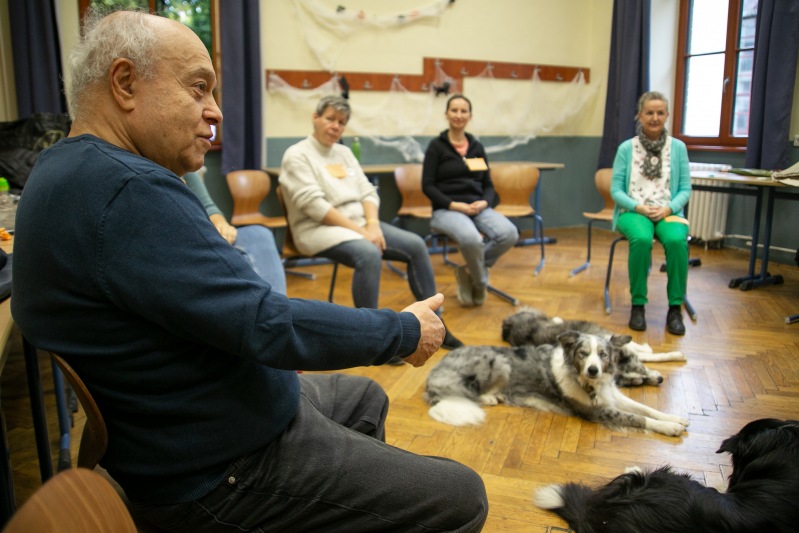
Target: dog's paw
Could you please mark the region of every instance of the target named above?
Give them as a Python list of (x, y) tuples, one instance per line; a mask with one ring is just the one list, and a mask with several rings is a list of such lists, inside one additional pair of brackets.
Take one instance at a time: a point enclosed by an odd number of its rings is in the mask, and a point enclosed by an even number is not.
[(662, 418), (663, 421), (675, 422), (687, 428), (690, 424), (690, 421), (688, 419), (675, 415), (671, 415), (669, 414)]
[(497, 395), (493, 394), (486, 394), (479, 397), (479, 403), (483, 405), (490, 406), (497, 405), (500, 403), (500, 399)]
[(669, 436), (680, 436), (685, 430), (685, 425), (678, 422), (661, 420), (647, 419), (646, 429)]
[(688, 360), (685, 354), (680, 351), (674, 351), (672, 352), (668, 352), (664, 353), (664, 361), (672, 361), (683, 362)]
[(555, 324), (559, 325), (563, 323), (564, 322), (562, 318), (558, 317), (554, 317), (551, 319), (553, 324)]

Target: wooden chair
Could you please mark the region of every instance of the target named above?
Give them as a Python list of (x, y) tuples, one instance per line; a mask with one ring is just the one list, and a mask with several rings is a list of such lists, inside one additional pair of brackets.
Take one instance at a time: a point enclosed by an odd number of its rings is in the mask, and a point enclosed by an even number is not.
[[(260, 206), (271, 190), (271, 179), (266, 172), (259, 170), (239, 170), (230, 172), (225, 177), (234, 202), (233, 212), (230, 224), (237, 227), (251, 225), (262, 225), (273, 231), (289, 227), (285, 216), (266, 216), (260, 210)], [(283, 256), (284, 269), (286, 273), (310, 279), (316, 279), (314, 274), (285, 268), (287, 259)]]
[[(312, 259), (311, 257), (301, 253), (297, 248), (294, 242), (290, 226), (287, 223), (281, 254), (285, 261), (295, 261), (308, 259)], [(338, 268), (338, 263), (334, 261), (330, 261), (333, 265), (333, 271), (331, 276), (331, 280), (328, 297), (328, 301), (332, 303)], [(276, 194), (282, 212), (287, 216), (285, 201), (279, 184), (276, 188)]]
[(85, 424), (80, 443), (78, 458), (78, 467), (90, 469), (94, 469), (106, 452), (108, 441), (108, 432), (103, 418), (99, 409), (85, 385), (71, 366), (57, 354), (50, 352), (51, 359), (58, 367), (72, 388), (80, 404), (83, 408), (87, 419)]
[(538, 185), (539, 175), (539, 170), (532, 165), (519, 163), (511, 164), (496, 164), (491, 167), (491, 176), (494, 187), (499, 198), (499, 203), (495, 206), (494, 210), (510, 219), (517, 218), (533, 218), (537, 230), (536, 235), (540, 236), (539, 241), (541, 253), (541, 258), (534, 271), (534, 275), (538, 275), (544, 265), (545, 259), (543, 220), (530, 203), (530, 198)]
[[(604, 289), (604, 296), (605, 310), (606, 314), (611, 314), (611, 308), (609, 292), (609, 286), (612, 273), (613, 261), (615, 252), (615, 248), (618, 242), (627, 240), (625, 236), (621, 235), (615, 239), (611, 244), (607, 271)], [(684, 298), (683, 305), (692, 321), (697, 321), (697, 313), (689, 301), (686, 294)], [(689, 260), (689, 266), (693, 265), (690, 258)]]
[[(395, 181), (401, 196), (402, 202), (393, 223), (403, 228), (405, 219), (417, 219), (429, 221), (432, 217), (432, 205), (429, 199), (422, 191), (422, 164), (405, 164), (395, 168)], [(449, 246), (449, 238), (443, 234), (438, 234), (430, 230), (429, 235), (424, 240), (433, 242), (434, 246), (429, 253), (442, 253), (442, 258), (445, 264), (455, 267), (460, 266), (448, 258), (448, 252), (456, 250)], [(488, 284), (487, 290), (506, 300), (515, 306), (520, 304), (518, 299)], [(436, 246), (439, 241), (443, 242), (441, 246)]]
[(260, 210), (261, 204), (268, 195), (271, 188), (271, 180), (266, 172), (259, 170), (240, 170), (229, 172), (225, 177), (234, 202), (234, 206), (231, 221), (232, 226), (262, 225), (271, 229), (287, 227), (287, 222), (284, 216), (265, 216)]
[[(96, 470), (97, 474), (106, 480), (115, 492), (120, 501), (127, 507), (126, 512), (133, 519), (135, 526), (133, 530), (142, 533), (160, 533), (158, 529), (136, 515), (129, 510), (127, 498), (122, 488), (98, 464), (106, 452), (108, 443), (108, 432), (103, 416), (85, 384), (75, 371), (62, 357), (55, 353), (49, 352), (52, 361), (60, 370), (65, 378), (72, 388), (86, 416), (86, 421), (79, 446), (78, 459), (78, 467), (82, 469)], [(76, 529), (73, 531), (96, 531), (93, 529)], [(66, 529), (57, 531), (70, 531)], [(33, 529), (29, 531), (39, 531)], [(107, 531), (98, 529), (97, 531)]]
[(612, 168), (603, 168), (596, 171), (595, 176), (595, 184), (596, 188), (604, 200), (604, 206), (599, 212), (583, 212), (583, 216), (588, 219), (587, 230), (587, 257), (585, 263), (575, 268), (570, 273), (570, 277), (578, 274), (590, 266), (592, 234), (592, 226), (595, 221), (612, 222), (615, 203), (610, 194), (610, 188), (612, 176)]
[(36, 491), (14, 515), (3, 530), (4, 533), (136, 533), (137, 528), (125, 504), (113, 487), (103, 476), (89, 469), (77, 468), (63, 471), (57, 474)]

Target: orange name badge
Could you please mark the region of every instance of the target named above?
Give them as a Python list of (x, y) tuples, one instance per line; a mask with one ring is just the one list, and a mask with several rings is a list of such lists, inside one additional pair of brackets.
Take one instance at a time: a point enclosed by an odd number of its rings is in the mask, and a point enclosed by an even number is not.
[(486, 162), (483, 158), (467, 158), (465, 160), (466, 164), (470, 171), (484, 171), (488, 169)]
[(325, 167), (328, 172), (334, 177), (341, 179), (347, 177), (346, 167), (342, 164), (329, 164), (325, 166)]

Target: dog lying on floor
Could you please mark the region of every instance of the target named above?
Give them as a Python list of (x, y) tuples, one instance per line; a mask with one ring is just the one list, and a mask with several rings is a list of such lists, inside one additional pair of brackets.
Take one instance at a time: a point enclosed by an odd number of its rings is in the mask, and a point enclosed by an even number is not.
[(558, 336), (556, 345), (507, 347), (485, 346), (465, 346), (449, 352), (431, 371), (427, 379), (424, 397), (431, 405), (429, 415), (436, 420), (451, 425), (474, 425), (484, 422), (485, 414), (481, 406), (502, 403), (577, 416), (613, 428), (637, 428), (674, 436), (680, 435), (690, 423), (684, 418), (663, 413), (629, 398), (620, 391), (614, 380), (622, 347), (631, 341), (631, 336), (613, 336), (609, 338), (568, 330)]
[[(513, 346), (554, 344), (558, 335), (566, 331), (573, 330), (603, 336), (608, 338), (614, 334), (600, 325), (584, 320), (565, 320), (559, 317), (550, 318), (543, 312), (537, 309), (529, 307), (524, 307), (517, 312), (505, 318), (502, 324), (502, 339)], [(655, 353), (649, 345), (630, 342), (624, 346), (624, 354), (634, 355), (642, 362), (686, 361), (684, 353), (678, 351)]]
[(723, 441), (717, 453), (727, 452), (732, 455), (733, 472), (729, 479), (726, 493), (721, 493), (667, 467), (648, 472), (634, 471), (619, 476), (603, 487), (592, 489), (580, 484), (552, 485), (537, 490), (534, 497), (537, 506), (554, 511), (578, 533), (596, 533), (632, 531), (688, 533), (713, 532), (737, 533), (764, 532), (796, 532), (799, 528), (799, 507), (796, 502), (799, 491), (799, 422), (793, 420), (761, 419), (749, 423), (737, 434)]

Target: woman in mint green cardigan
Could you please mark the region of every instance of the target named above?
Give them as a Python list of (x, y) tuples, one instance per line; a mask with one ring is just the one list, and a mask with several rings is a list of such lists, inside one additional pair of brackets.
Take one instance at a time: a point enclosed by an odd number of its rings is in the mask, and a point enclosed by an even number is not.
[(683, 210), (689, 199), (691, 188), (688, 154), (685, 144), (669, 135), (665, 127), (668, 116), (668, 99), (660, 92), (646, 92), (639, 98), (637, 113), (637, 135), (621, 144), (614, 159), (611, 195), (616, 203), (613, 226), (629, 240), (628, 268), (632, 306), (629, 327), (640, 332), (646, 329), (644, 305), (648, 302), (647, 280), (651, 259), (652, 242), (655, 237), (662, 243), (666, 255), (668, 310), (666, 325), (670, 333), (682, 336), (685, 332), (681, 310), (686, 291), (688, 263), (688, 225)]

